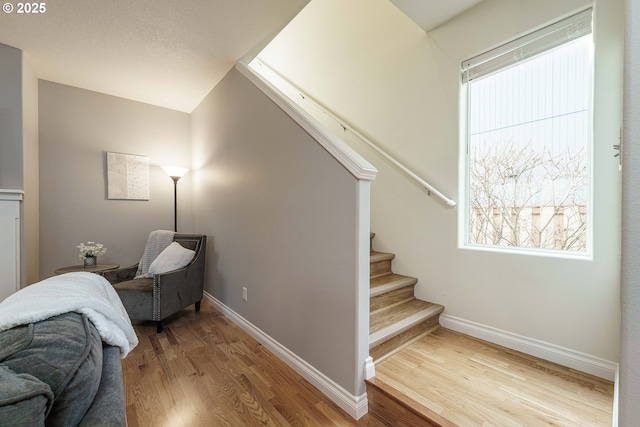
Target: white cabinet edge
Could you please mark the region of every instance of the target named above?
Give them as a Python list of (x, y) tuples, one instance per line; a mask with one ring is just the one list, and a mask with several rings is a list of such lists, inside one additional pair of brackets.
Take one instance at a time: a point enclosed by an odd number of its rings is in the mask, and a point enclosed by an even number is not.
[(0, 189), (0, 200), (21, 201), (23, 200), (24, 191), (23, 190), (11, 189)]

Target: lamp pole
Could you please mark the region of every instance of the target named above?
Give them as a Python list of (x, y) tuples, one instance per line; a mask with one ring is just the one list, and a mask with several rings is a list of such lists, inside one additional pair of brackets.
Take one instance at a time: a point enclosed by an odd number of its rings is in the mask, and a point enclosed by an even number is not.
[(174, 231), (177, 232), (177, 185), (178, 181), (180, 178), (180, 176), (171, 176), (172, 179), (174, 183)]
[(190, 170), (187, 168), (176, 166), (162, 166), (166, 173), (170, 176), (174, 183), (174, 231), (177, 232), (177, 184), (179, 179)]

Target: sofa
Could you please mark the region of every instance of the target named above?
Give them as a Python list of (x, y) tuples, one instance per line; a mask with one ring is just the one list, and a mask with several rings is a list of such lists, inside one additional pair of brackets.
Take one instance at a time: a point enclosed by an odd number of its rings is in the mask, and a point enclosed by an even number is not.
[(24, 288), (0, 303), (0, 426), (23, 427), (44, 426), (126, 426), (126, 419), (121, 360), (139, 343), (124, 308), (113, 288), (105, 279), (95, 274), (82, 272), (60, 275)]

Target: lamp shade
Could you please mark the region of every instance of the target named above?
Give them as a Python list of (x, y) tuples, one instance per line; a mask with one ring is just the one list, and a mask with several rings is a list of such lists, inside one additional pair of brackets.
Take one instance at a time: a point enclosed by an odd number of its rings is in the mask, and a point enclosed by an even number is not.
[(182, 167), (176, 166), (162, 166), (163, 169), (170, 177), (175, 178), (179, 178), (186, 174), (189, 170), (190, 169)]

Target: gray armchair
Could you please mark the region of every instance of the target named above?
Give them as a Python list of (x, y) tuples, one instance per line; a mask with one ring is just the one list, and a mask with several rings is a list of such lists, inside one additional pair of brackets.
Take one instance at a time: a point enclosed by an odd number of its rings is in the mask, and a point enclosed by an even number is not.
[(199, 311), (203, 295), (206, 253), (206, 235), (176, 234), (174, 240), (184, 247), (195, 251), (194, 257), (188, 265), (180, 269), (155, 275), (151, 278), (140, 278), (134, 279), (138, 266), (137, 264), (126, 268), (107, 271), (102, 274), (114, 287), (131, 319), (156, 321), (157, 333), (162, 332), (162, 320), (191, 304), (195, 304), (195, 310)]

